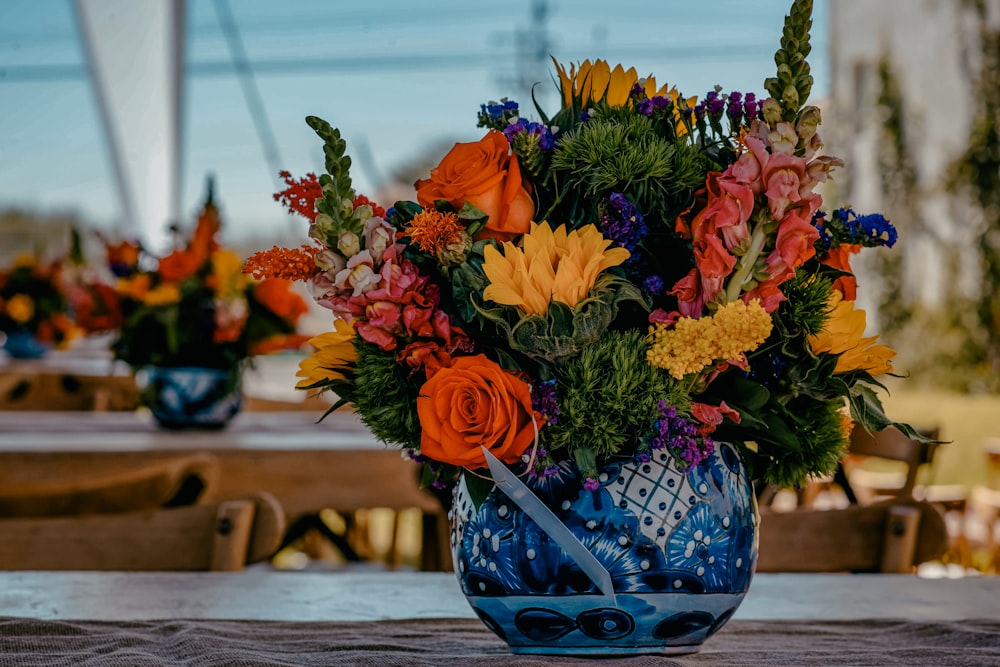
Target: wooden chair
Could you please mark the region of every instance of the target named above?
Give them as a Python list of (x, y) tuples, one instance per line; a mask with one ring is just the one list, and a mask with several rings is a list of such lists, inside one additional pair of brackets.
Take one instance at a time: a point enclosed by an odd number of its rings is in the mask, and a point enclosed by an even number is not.
[(242, 569), (245, 565), (265, 560), (276, 552), (285, 528), (283, 509), (271, 495), (262, 493), (249, 498), (226, 500), (211, 504), (115, 513), (51, 517), (0, 519), (0, 570), (108, 570), (139, 571), (210, 570), (233, 571)]
[(763, 507), (760, 512), (758, 572), (861, 572), (910, 573), (916, 565), (939, 557), (947, 548), (947, 532), (941, 512), (929, 503), (913, 501), (905, 503), (897, 502), (867, 506), (853, 506), (843, 509), (824, 510), (800, 509), (789, 512), (773, 512)]
[(1000, 541), (996, 538), (1000, 530), (1000, 438), (987, 438), (983, 447), (986, 465), (986, 484), (974, 487), (971, 493), (970, 504), (970, 516), (979, 521), (979, 535), (975, 538), (977, 548), (985, 548), (988, 558), (986, 565), (987, 572), (1000, 572)]
[(938, 446), (939, 428), (920, 429), (921, 434), (932, 442), (923, 442), (912, 439), (894, 427), (890, 426), (873, 434), (860, 425), (856, 425), (851, 434), (848, 459), (856, 459), (860, 457), (897, 461), (905, 464), (905, 471), (900, 474), (873, 473), (854, 466), (845, 466), (851, 491), (862, 496), (857, 499), (862, 504), (868, 504), (879, 498), (895, 497), (900, 498), (913, 498), (919, 472), (923, 466), (931, 465)]
[(215, 456), (205, 453), (184, 454), (140, 463), (123, 459), (105, 457), (90, 459), (73, 458), (69, 463), (58, 452), (47, 455), (8, 459), (0, 470), (0, 517), (18, 518), (120, 512), (192, 504), (217, 482), (219, 463)]
[(0, 410), (21, 410), (120, 411), (135, 410), (139, 405), (139, 391), (132, 376), (100, 375), (80, 375), (72, 373), (7, 371), (0, 374)]

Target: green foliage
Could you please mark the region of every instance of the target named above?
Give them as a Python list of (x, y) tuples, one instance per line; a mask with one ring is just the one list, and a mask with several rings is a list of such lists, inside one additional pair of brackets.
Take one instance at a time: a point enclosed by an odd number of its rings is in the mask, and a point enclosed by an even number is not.
[(844, 430), (844, 422), (841, 413), (842, 402), (838, 400), (817, 400), (806, 397), (794, 401), (786, 413), (792, 417), (788, 423), (794, 430), (798, 447), (782, 449), (778, 455), (771, 457), (770, 464), (765, 473), (765, 482), (782, 487), (794, 487), (800, 485), (809, 474), (823, 475), (833, 473), (847, 450), (847, 440)]
[(353, 392), (350, 397), (363, 421), (381, 441), (403, 447), (419, 448), (421, 430), (416, 405), (420, 387), (424, 381), (422, 373), (416, 378), (408, 375), (405, 366), (396, 362), (395, 353), (383, 351), (377, 347), (358, 339), (354, 345), (358, 355), (353, 378)]
[(658, 413), (655, 407), (661, 399), (683, 411), (687, 408), (688, 396), (666, 372), (649, 364), (646, 359), (647, 344), (643, 333), (639, 331), (616, 332), (609, 331), (577, 356), (555, 367), (556, 387), (560, 411), (558, 423), (546, 425), (540, 432), (540, 442), (549, 452), (562, 451), (584, 461), (590, 456), (606, 457), (623, 450), (628, 453), (640, 439), (648, 435)]
[(492, 322), (505, 334), (510, 348), (536, 360), (558, 362), (586, 352), (611, 325), (617, 316), (620, 304), (629, 301), (646, 306), (641, 291), (631, 283), (610, 273), (606, 273), (600, 276), (586, 297), (573, 307), (557, 301), (551, 302), (545, 315), (522, 315), (519, 309), (507, 306), (488, 306), (479, 298), (473, 299), (473, 305), (484, 320)]
[[(678, 199), (686, 199), (694, 189), (703, 185), (706, 168), (711, 163), (700, 150), (683, 142), (673, 142), (660, 135), (651, 119), (641, 114), (599, 106), (589, 121), (576, 127), (561, 138), (558, 151), (553, 155), (551, 167), (561, 195), (551, 219), (577, 226), (583, 222), (590, 221), (596, 212), (581, 204), (581, 199), (594, 200), (620, 191), (644, 211), (678, 210)], [(566, 194), (575, 191), (575, 195)]]
[(813, 81), (807, 57), (811, 50), (810, 41), (810, 32), (812, 24), (812, 0), (795, 0), (785, 20), (780, 46), (774, 58), (777, 69), (777, 76), (767, 78), (764, 83), (766, 90), (780, 103), (782, 120), (789, 122), (795, 121), (802, 106), (809, 97)]
[(310, 229), (310, 235), (331, 247), (336, 247), (340, 237), (345, 231), (361, 235), (364, 220), (360, 220), (353, 207), (353, 201), (355, 196), (350, 175), (351, 158), (346, 155), (346, 141), (342, 138), (339, 130), (317, 116), (307, 116), (306, 122), (324, 142), (325, 167), (327, 172), (318, 177), (324, 196), (316, 200), (317, 218), (314, 225)]
[(782, 286), (782, 290), (786, 297), (779, 307), (777, 318), (781, 323), (785, 331), (815, 335), (821, 331), (829, 312), (828, 301), (832, 291), (832, 282), (827, 278), (810, 274), (804, 271), (798, 271), (794, 277)]

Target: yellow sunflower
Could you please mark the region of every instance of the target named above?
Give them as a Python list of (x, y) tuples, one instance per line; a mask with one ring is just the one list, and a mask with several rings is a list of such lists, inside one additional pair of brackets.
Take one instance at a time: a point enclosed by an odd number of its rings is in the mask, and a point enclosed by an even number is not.
[(300, 361), (297, 377), (304, 378), (295, 386), (299, 389), (305, 389), (320, 382), (344, 379), (344, 374), (338, 368), (351, 365), (356, 361), (357, 355), (353, 343), (356, 334), (352, 326), (341, 318), (334, 321), (334, 331), (327, 332), (312, 338), (309, 342), (317, 351)]
[(839, 374), (855, 370), (864, 370), (874, 375), (889, 373), (892, 369), (890, 360), (895, 356), (896, 352), (884, 344), (875, 344), (879, 336), (863, 337), (866, 326), (866, 315), (864, 310), (854, 308), (854, 301), (844, 301), (841, 292), (834, 291), (831, 297), (829, 315), (822, 331), (809, 339), (811, 349), (815, 354), (826, 353), (840, 355), (834, 372)]
[(503, 243), (503, 254), (493, 246), (485, 246), (483, 270), (490, 282), (484, 292), (484, 298), (503, 305), (516, 306), (526, 314), (545, 315), (550, 301), (559, 301), (573, 307), (583, 299), (594, 285), (601, 272), (626, 261), (630, 255), (629, 251), (621, 247), (609, 248), (611, 244), (594, 225), (586, 225), (569, 233), (563, 225), (553, 230), (547, 223), (531, 223), (530, 231), (522, 237), (522, 249), (509, 242)]
[[(584, 60), (578, 68), (571, 63), (569, 72), (553, 58), (560, 81), (560, 86), (564, 106), (570, 107), (576, 99), (585, 108), (602, 100), (611, 106), (622, 106), (627, 102), (633, 86), (640, 80), (634, 67), (626, 70), (619, 64), (612, 69), (606, 61), (600, 60)], [(643, 84), (647, 97), (660, 96), (671, 96), (667, 85), (657, 89), (655, 77), (649, 76), (644, 79)], [(673, 89), (675, 99), (677, 94)]]

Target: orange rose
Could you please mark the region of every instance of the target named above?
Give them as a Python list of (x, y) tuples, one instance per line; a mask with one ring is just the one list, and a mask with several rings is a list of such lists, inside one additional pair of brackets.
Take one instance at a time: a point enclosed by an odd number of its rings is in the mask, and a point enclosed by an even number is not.
[(515, 375), (503, 369), (483, 354), (457, 358), (451, 367), (440, 369), (422, 386), (417, 406), (422, 433), (420, 447), (421, 454), (439, 462), (472, 468), (486, 468), (485, 458), (480, 447), (485, 446), (499, 459), (508, 463), (516, 462), (534, 441), (535, 430), (532, 417), (540, 428), (545, 418), (532, 411), (530, 387)]
[(522, 182), (517, 156), (510, 153), (509, 144), (503, 133), (492, 129), (480, 142), (457, 143), (430, 173), (430, 178), (415, 181), (418, 203), (425, 208), (432, 208), (436, 200), (446, 200), (458, 210), (467, 202), (483, 211), (488, 217), (486, 227), (478, 236), (498, 239), (502, 241), (512, 240), (515, 236), (527, 232), (534, 213), (534, 205)]

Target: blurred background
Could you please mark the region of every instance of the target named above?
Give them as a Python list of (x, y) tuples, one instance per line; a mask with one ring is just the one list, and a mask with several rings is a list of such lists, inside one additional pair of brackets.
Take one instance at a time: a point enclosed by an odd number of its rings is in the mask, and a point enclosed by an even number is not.
[[(543, 109), (556, 106), (550, 56), (565, 64), (596, 57), (636, 68), (699, 98), (714, 87), (762, 94), (764, 77), (770, 76), (788, 0), (711, 0), (703, 3), (577, 0), (511, 0), (501, 5), (448, 0), (419, 3), (385, 0), (352, 3), (317, 0), (7, 0), (0, 5), (0, 265), (24, 250), (55, 257), (65, 252), (70, 227), (82, 226), (141, 239), (152, 248), (168, 245), (170, 224), (192, 225), (212, 175), (227, 242), (245, 254), (277, 244), (295, 246), (302, 237), (302, 219), (289, 217), (271, 195), (281, 188), (280, 169), (298, 176), (322, 170), (322, 144), (302, 120), (316, 114), (341, 129), (354, 160), (354, 188), (385, 205), (412, 196), (412, 187), (454, 142), (479, 139), (475, 120), (480, 104), (509, 96), (527, 113), (533, 97)], [(860, 213), (883, 212), (900, 231), (896, 250), (861, 256), (859, 304), (868, 311), (868, 328), (900, 352), (895, 365), (906, 378), (890, 380), (887, 407), (895, 419), (936, 426), (954, 445), (943, 448), (928, 482), (969, 486), (985, 481), (981, 444), (996, 431), (1000, 372), (1000, 0), (816, 0), (810, 61), (815, 79), (811, 102), (823, 109), (826, 152), (847, 162), (826, 190), (827, 207), (849, 204)]]

